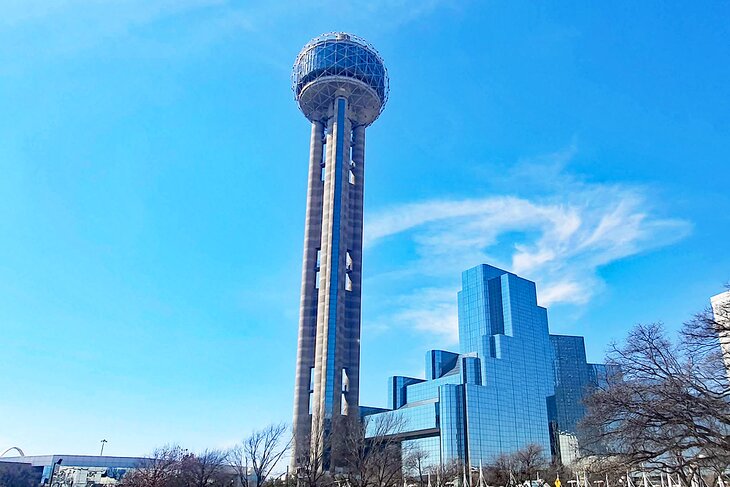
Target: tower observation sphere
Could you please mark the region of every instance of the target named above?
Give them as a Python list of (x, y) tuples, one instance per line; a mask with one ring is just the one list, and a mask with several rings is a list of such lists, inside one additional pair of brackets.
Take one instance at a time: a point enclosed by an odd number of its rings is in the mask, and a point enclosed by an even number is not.
[(326, 117), (334, 99), (338, 96), (345, 96), (348, 100), (353, 122), (367, 126), (377, 119), (386, 104), (389, 92), (389, 82), (387, 70), (382, 59), (374, 47), (360, 37), (345, 33), (328, 33), (315, 38), (305, 45), (297, 57), (292, 72), (292, 89), (301, 110), (310, 121), (322, 120)]
[(359, 37), (345, 33), (328, 33), (313, 39), (298, 54), (292, 71), (292, 88), (300, 110), (311, 123), (311, 130), (297, 357), (293, 425), (294, 439), (292, 461), (294, 467), (316, 463), (319, 469), (333, 470), (329, 456), (331, 436), (337, 434), (338, 419), (359, 415), (359, 385), (365, 148), (365, 131), (380, 115), (388, 99), (389, 83), (386, 67), (376, 49)]

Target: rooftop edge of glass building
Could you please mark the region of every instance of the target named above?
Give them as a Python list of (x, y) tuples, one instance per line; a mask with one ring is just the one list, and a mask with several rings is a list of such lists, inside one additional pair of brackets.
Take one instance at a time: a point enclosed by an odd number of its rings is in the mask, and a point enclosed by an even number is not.
[(579, 433), (576, 426), (585, 413), (581, 400), (587, 389), (598, 384), (602, 365), (587, 363), (583, 338), (549, 334), (546, 308), (538, 306), (535, 283), (493, 266), (483, 264), (462, 272), (462, 288), (458, 295), (459, 353), (433, 349), (426, 354), (425, 379), (397, 376), (388, 379), (389, 411), (364, 414), (370, 424), (376, 424), (381, 415), (398, 415), (405, 423), (400, 433), (405, 448), (419, 448), (427, 453), (428, 463), (437, 464), (458, 460), (470, 465), (489, 464), (500, 455), (512, 453), (530, 444), (539, 444), (545, 453), (567, 463), (575, 457)]
[(321, 468), (329, 470), (328, 439), (332, 423), (338, 416), (359, 415), (359, 386), (365, 146), (365, 130), (380, 116), (388, 97), (389, 83), (385, 65), (376, 50), (364, 40), (352, 34), (339, 32), (324, 34), (307, 43), (296, 58), (292, 73), (292, 88), (301, 111), (311, 123), (309, 166), (296, 372), (294, 397), (292, 466), (307, 458), (321, 459)]

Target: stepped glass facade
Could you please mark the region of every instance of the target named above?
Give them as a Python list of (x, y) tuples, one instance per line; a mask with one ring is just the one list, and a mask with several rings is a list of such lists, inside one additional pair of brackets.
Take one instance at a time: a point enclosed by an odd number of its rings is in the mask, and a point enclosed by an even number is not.
[(331, 33), (312, 39), (299, 54), (293, 68), (293, 90), (300, 110), (311, 123), (310, 149), (297, 360), (296, 370), (293, 427), (294, 439), (292, 461), (295, 465), (306, 457), (308, 462), (318, 462), (327, 469), (328, 433), (338, 416), (359, 415), (359, 382), (365, 140), (366, 128), (378, 118), (387, 100), (388, 90), (387, 71), (377, 51), (364, 40), (347, 33)]
[(579, 437), (577, 426), (584, 413), (581, 399), (588, 389), (595, 386), (602, 366), (586, 362), (583, 338), (549, 334), (546, 308), (538, 306), (535, 283), (492, 266), (480, 265), (462, 273), (462, 289), (458, 294), (459, 330), (459, 353), (437, 350), (427, 351), (425, 379), (399, 376), (391, 377), (388, 384), (388, 409), (364, 411), (375, 425), (378, 415), (395, 415), (403, 419), (404, 427), (400, 434), (406, 448), (417, 448), (427, 453), (427, 464), (436, 465), (459, 461), (471, 466), (492, 463), (499, 455), (512, 453), (530, 444), (540, 445), (548, 458), (551, 453), (560, 459), (561, 440), (565, 450), (578, 447), (574, 440)]

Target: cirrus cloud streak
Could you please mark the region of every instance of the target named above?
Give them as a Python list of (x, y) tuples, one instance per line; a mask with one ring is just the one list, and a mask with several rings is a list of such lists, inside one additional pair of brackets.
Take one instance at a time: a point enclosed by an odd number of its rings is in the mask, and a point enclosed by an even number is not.
[(543, 306), (557, 305), (585, 306), (605, 285), (599, 276), (599, 268), (624, 258), (674, 243), (691, 233), (691, 224), (685, 220), (658, 216), (645, 188), (618, 184), (589, 184), (561, 175), (551, 189), (535, 197), (501, 195), (478, 198), (438, 199), (405, 204), (383, 209), (370, 215), (366, 227), (366, 249), (370, 252), (398, 241), (405, 241), (416, 250), (398, 271), (376, 276), (372, 279), (399, 279), (422, 283), (391, 302), (398, 310), (376, 319), (441, 335), (454, 342), (456, 338), (456, 292), (460, 286), (456, 278), (462, 270), (481, 263), (489, 263), (535, 281), (538, 285), (538, 301)]

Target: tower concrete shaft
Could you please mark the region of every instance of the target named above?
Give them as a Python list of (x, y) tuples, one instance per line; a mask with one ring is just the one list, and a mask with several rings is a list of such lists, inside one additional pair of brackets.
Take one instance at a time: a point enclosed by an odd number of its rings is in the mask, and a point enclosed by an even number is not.
[(328, 434), (334, 421), (341, 416), (358, 415), (361, 311), (361, 289), (365, 126), (353, 123), (347, 98), (336, 97), (326, 120), (312, 122), (304, 246), (293, 430), (294, 434), (293, 464), (315, 463), (327, 469)]

